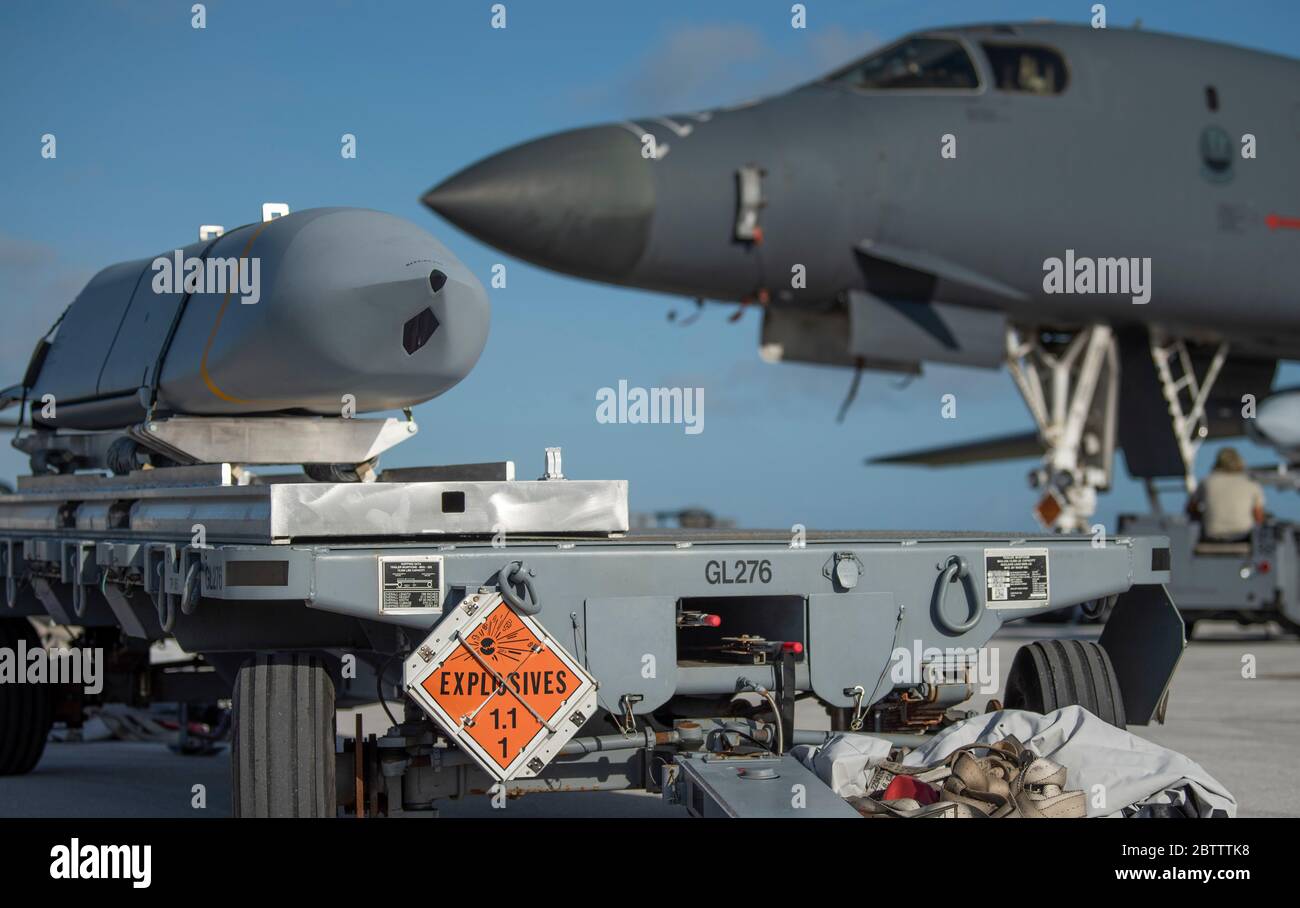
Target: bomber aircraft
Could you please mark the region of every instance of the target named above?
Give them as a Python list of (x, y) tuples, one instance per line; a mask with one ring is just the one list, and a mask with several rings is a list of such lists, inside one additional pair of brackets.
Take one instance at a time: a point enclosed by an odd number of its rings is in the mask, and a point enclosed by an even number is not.
[(1036, 424), (1033, 432), (893, 458), (895, 462), (939, 464), (1040, 455), (1038, 519), (1063, 531), (1087, 527), (1099, 491), (1110, 487), (1114, 450), (1121, 449), (1135, 478), (1183, 477), (1190, 491), (1195, 453), (1204, 438), (1235, 435), (1271, 389), (1278, 361), (1300, 358), (1300, 167), (1300, 62), (1274, 54), (1141, 30), (1033, 23), (938, 28), (908, 35), (814, 82), (747, 104), (569, 130), (512, 147), (456, 173), (423, 195), (427, 206), (468, 233), (514, 256), (578, 277), (762, 309), (760, 352), (764, 359), (838, 366), (863, 369), (916, 374), (924, 361), (1009, 370)]

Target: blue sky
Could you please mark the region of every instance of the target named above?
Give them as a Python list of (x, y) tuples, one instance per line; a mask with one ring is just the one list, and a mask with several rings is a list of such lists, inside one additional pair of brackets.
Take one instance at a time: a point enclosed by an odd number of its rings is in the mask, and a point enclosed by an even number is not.
[[(435, 233), (485, 280), (502, 255), (447, 226), (418, 204), (418, 195), (440, 179), (493, 151), (559, 129), (644, 114), (736, 102), (817, 75), (909, 30), (976, 20), (1087, 21), (1091, 2), (808, 1), (809, 29), (790, 29), (788, 0), (636, 3), (507, 0), (508, 29), (490, 29), (490, 0), (257, 2), (210, 0), (205, 30), (191, 29), (191, 2), (6, 0), (0, 12), (0, 385), (18, 379), (36, 339), (95, 271), (116, 261), (166, 251), (196, 238), (199, 223), (241, 224), (259, 218), (262, 201), (372, 207), (403, 216)], [(514, 459), (525, 477), (540, 473), (544, 446), (563, 445), (568, 476), (627, 479), (637, 511), (701, 504), (750, 526), (1028, 528), (1027, 462), (933, 472), (861, 466), (863, 456), (1029, 428), (1030, 420), (1005, 373), (936, 368), (903, 389), (894, 378), (869, 375), (845, 424), (834, 419), (851, 377), (843, 371), (760, 363), (755, 312), (729, 324), (730, 308), (712, 307), (687, 328), (667, 319), (684, 301), (566, 278), (508, 259), (508, 288), (493, 292), (493, 332), (476, 373), (451, 392), (416, 409), (422, 434), (385, 458), (386, 466)], [(1107, 2), (1109, 20), (1298, 55), (1300, 6), (1287, 2), (1166, 2)], [(705, 388), (705, 432), (687, 436), (681, 426), (601, 425), (595, 421), (596, 392), (622, 379), (639, 386), (697, 386)], [(1122, 477), (1099, 511), (1103, 520), (1142, 506), (1140, 486)], [(26, 464), (7, 447), (0, 455), (0, 477), (13, 478)], [(960, 388), (958, 419), (940, 419), (940, 396)], [(358, 158), (339, 157), (341, 134), (357, 135)], [(57, 135), (58, 159), (40, 157), (40, 136)], [(1295, 500), (1273, 495), (1275, 510), (1300, 517)], [(1281, 382), (1295, 384), (1300, 371), (1288, 367)]]

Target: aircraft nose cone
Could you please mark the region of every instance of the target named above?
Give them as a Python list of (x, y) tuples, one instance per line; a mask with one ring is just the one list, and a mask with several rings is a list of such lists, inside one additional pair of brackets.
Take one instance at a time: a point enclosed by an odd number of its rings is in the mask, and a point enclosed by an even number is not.
[(422, 198), (423, 203), (462, 230), (510, 254), (546, 267), (595, 280), (624, 281), (644, 252), (655, 205), (650, 164), (641, 154), (641, 144), (631, 132), (618, 126), (602, 126), (569, 131), (519, 145), (475, 163), (431, 189)]

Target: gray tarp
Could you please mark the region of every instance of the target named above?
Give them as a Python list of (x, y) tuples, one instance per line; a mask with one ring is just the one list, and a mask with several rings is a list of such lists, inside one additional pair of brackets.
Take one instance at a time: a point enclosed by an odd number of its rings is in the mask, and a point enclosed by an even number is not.
[[(1018, 710), (1002, 710), (956, 723), (905, 756), (903, 765), (917, 767), (939, 763), (960, 745), (994, 742), (1013, 735), (1035, 753), (1067, 767), (1067, 788), (1085, 791), (1089, 817), (1149, 815), (1153, 805), (1178, 804), (1184, 814), (1207, 817), (1217, 811), (1229, 817), (1236, 815), (1236, 802), (1227, 789), (1193, 760), (1108, 724), (1077, 705), (1044, 715)], [(800, 745), (791, 752), (844, 798), (862, 796), (866, 770), (887, 758), (891, 746), (885, 740), (864, 734), (840, 733), (818, 748)]]

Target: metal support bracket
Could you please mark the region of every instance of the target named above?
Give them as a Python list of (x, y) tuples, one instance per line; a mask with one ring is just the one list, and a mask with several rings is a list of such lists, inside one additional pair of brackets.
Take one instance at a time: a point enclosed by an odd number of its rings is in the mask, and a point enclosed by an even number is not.
[(88, 541), (66, 542), (64, 548), (64, 581), (72, 585), (72, 606), (74, 615), (80, 618), (85, 616), (90, 590), (98, 583), (98, 567), (96, 559), (96, 543)]
[(16, 608), (18, 597), (18, 585), (21, 578), (26, 569), (26, 565), (22, 552), (22, 543), (12, 539), (6, 539), (0, 551), (0, 573), (5, 579), (5, 605), (11, 609)]
[(1153, 718), (1163, 722), (1163, 703), (1186, 644), (1184, 622), (1164, 585), (1142, 585), (1133, 587), (1120, 595), (1106, 622), (1099, 641), (1110, 657), (1120, 687), (1128, 725), (1148, 725)]

